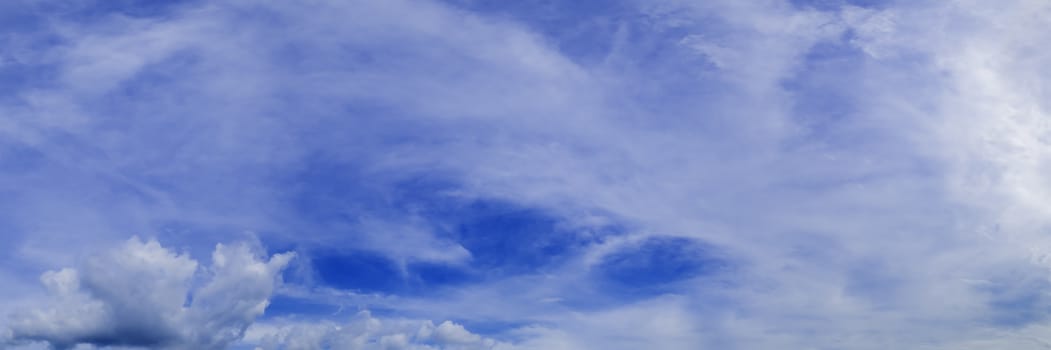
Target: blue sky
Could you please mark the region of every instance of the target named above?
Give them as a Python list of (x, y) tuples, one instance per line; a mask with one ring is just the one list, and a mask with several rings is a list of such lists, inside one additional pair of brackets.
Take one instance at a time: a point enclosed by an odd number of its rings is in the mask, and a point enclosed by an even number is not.
[(1051, 4), (1041, 1), (702, 0), (519, 1), (453, 0), (182, 1), (14, 0), (0, 4), (0, 254), (0, 349), (412, 349), (417, 350), (742, 349), (1043, 349), (1051, 342), (1051, 188), (1044, 175), (1051, 164), (1051, 52), (1045, 30), (1051, 23)]

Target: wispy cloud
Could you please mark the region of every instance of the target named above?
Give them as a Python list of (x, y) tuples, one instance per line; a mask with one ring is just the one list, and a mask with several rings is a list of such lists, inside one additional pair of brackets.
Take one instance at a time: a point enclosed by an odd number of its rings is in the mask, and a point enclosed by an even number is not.
[[(10, 247), (0, 263), (0, 312), (26, 311), (7, 321), (7, 340), (36, 339), (58, 346), (235, 346), (298, 349), (332, 348), (725, 349), (788, 348), (1040, 348), (1046, 323), (1048, 249), (1044, 171), (1047, 161), (1047, 27), (1051, 6), (1038, 1), (975, 2), (819, 1), (618, 1), (596, 7), (568, 2), (354, 1), (300, 4), (229, 1), (152, 6), (19, 2), (9, 5), (26, 19), (1, 26), (0, 110), (0, 235)], [(216, 242), (257, 240), (271, 252), (296, 251), (295, 262), (235, 245), (217, 248), (209, 265), (190, 258), (208, 256)], [(277, 305), (257, 323), (273, 287)], [(151, 238), (110, 250), (132, 234)]]

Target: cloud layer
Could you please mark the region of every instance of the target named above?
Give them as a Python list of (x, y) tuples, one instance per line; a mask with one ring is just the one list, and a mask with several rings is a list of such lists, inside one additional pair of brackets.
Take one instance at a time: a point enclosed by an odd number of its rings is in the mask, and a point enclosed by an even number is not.
[[(575, 1), (393, 0), (312, 1), (300, 4), (231, 1), (166, 3), (15, 1), (0, 8), (20, 19), (2, 22), (0, 68), (0, 237), (10, 244), (0, 264), (0, 311), (12, 315), (1, 335), (10, 341), (119, 347), (311, 349), (773, 349), (895, 349), (1042, 348), (1047, 336), (1050, 299), (1047, 183), (1050, 62), (1046, 36), (1051, 6), (1044, 1), (887, 1), (821, 0), (611, 1), (600, 6)], [(214, 245), (244, 239), (297, 254), (264, 254), (248, 245)], [(41, 281), (52, 298), (39, 301)], [(134, 232), (150, 239), (125, 241)]]

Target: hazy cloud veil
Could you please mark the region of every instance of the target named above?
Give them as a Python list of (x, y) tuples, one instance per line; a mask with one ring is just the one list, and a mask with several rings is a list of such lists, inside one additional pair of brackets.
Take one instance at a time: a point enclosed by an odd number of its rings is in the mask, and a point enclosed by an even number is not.
[(1046, 171), (1051, 165), (1051, 3), (1041, 0), (970, 1), (820, 0), (491, 1), (487, 0), (209, 1), (13, 1), (0, 4), (0, 233), (0, 349), (1043, 349), (1051, 345), (1051, 215)]

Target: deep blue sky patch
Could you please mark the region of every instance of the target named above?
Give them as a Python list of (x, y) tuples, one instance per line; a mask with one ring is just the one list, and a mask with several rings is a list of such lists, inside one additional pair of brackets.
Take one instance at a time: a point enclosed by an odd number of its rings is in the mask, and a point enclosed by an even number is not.
[(714, 274), (724, 271), (728, 268), (728, 262), (719, 257), (719, 253), (714, 247), (691, 239), (679, 237), (650, 237), (640, 244), (616, 251), (604, 257), (600, 263), (593, 268), (596, 275), (604, 284), (610, 287), (608, 291), (612, 294), (619, 294), (648, 296), (677, 291), (675, 283), (708, 274)]

